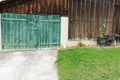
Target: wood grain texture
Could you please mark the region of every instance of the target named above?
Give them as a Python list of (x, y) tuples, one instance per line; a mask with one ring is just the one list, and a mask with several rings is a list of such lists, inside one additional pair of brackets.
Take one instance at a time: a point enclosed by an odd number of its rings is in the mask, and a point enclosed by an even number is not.
[(120, 6), (116, 5), (115, 6), (115, 2), (109, 2), (111, 1), (105, 2), (105, 0), (98, 1), (96, 0), (96, 2), (95, 2), (91, 0), (85, 1), (87, 0), (71, 0), (72, 5), (70, 6), (69, 7), (69, 15), (70, 13), (69, 18), (69, 39), (75, 40), (80, 39), (86, 38), (90, 39), (95, 38), (99, 36), (100, 36), (101, 26), (102, 28), (103, 24), (105, 24), (106, 30), (105, 34), (118, 34), (120, 33), (119, 28), (119, 24), (120, 10)]
[(8, 2), (1, 4), (0, 3), (1, 9), (0, 7), (0, 12), (5, 12), (18, 13), (22, 13), (27, 14), (25, 13), (30, 14), (50, 14), (63, 15), (67, 15), (68, 13), (68, 0), (31, 0), (27, 1), (29, 0), (23, 1), (24, 0), (19, 1), (21, 0), (15, 0), (17, 1)]

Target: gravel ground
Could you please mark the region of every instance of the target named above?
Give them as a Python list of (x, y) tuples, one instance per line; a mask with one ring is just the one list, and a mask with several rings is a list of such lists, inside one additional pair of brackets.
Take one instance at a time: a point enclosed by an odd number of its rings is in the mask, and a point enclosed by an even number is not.
[(58, 80), (56, 68), (55, 63), (56, 58), (57, 54), (57, 51), (55, 50), (40, 50), (36, 51), (18, 51), (8, 52), (4, 52), (1, 54), (0, 55), (0, 80)]

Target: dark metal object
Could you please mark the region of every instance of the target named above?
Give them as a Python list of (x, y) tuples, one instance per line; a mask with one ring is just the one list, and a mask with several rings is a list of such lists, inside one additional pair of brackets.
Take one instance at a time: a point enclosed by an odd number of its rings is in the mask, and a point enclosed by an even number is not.
[(97, 37), (97, 44), (101, 46), (115, 46), (113, 45), (117, 42), (119, 42), (120, 36), (120, 35), (105, 35), (102, 37)]

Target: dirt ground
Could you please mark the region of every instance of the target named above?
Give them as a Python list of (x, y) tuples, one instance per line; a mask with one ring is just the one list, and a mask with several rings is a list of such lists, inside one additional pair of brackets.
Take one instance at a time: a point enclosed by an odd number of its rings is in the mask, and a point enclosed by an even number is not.
[(55, 50), (39, 50), (35, 51), (18, 51), (4, 52), (0, 54), (0, 80), (58, 80), (56, 66), (55, 67), (55, 62), (57, 54), (57, 51)]

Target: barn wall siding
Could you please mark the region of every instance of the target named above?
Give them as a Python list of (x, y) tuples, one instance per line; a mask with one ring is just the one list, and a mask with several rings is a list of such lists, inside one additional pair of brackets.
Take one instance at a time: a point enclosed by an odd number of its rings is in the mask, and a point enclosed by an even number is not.
[(106, 28), (106, 34), (117, 34), (119, 33), (118, 26), (118, 21), (119, 23), (118, 19), (120, 12), (120, 5), (118, 5), (115, 1), (115, 0), (112, 1), (108, 0), (99, 0), (101, 1), (97, 0), (70, 0), (71, 2), (71, 6), (69, 8), (69, 39), (74, 40), (79, 40), (84, 38), (84, 39), (88, 38), (87, 39), (97, 38), (96, 37), (100, 36), (100, 35), (101, 28), (104, 24)]
[(0, 4), (1, 8), (2, 6), (2, 11), (0, 12), (10, 12), (15, 13), (30, 14), (50, 14), (63, 15), (67, 15), (68, 11), (68, 0), (33, 0), (27, 1), (29, 0), (22, 2), (24, 0), (21, 0), (21, 2), (17, 1), (14, 1), (10, 3), (6, 3), (1, 6)]
[[(87, 43), (89, 44), (87, 45), (91, 45), (91, 43), (95, 45), (97, 45), (93, 42), (86, 41), (91, 39), (93, 40), (93, 38), (96, 39), (96, 37), (100, 36), (100, 30), (104, 23), (106, 27), (106, 34), (120, 34), (120, 22), (119, 16), (120, 18), (120, 3), (118, 3), (116, 2), (120, 0), (33, 0), (27, 0), (23, 3), (17, 2), (7, 4), (7, 2), (2, 9), (2, 12), (8, 12), (27, 14), (36, 14), (59, 15), (65, 15), (69, 18), (68, 19), (65, 17), (62, 18), (62, 28), (61, 35), (62, 33), (61, 40), (61, 46), (65, 47), (69, 46), (73, 46), (73, 42), (75, 46), (76, 44), (77, 46), (77, 42), (80, 41)], [(13, 3), (13, 7), (12, 5)], [(68, 32), (67, 30), (68, 28)], [(67, 23), (69, 24), (66, 24)], [(69, 39), (66, 39), (67, 38)], [(66, 40), (63, 40), (64, 39)]]

